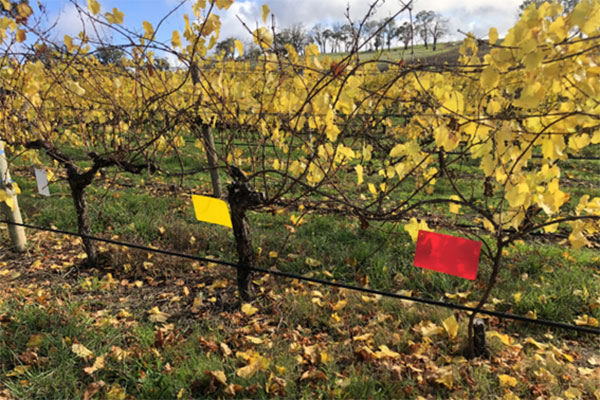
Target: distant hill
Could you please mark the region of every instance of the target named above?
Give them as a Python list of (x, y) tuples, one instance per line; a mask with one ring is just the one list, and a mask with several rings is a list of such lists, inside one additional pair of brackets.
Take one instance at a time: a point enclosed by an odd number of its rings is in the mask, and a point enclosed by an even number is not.
[[(368, 60), (376, 58), (386, 61), (399, 61), (404, 59), (407, 64), (419, 63), (440, 65), (445, 64), (457, 64), (460, 55), (459, 50), (463, 42), (448, 42), (438, 44), (436, 52), (432, 50), (431, 46), (427, 49), (422, 45), (416, 45), (412, 50), (410, 46), (406, 51), (403, 47), (393, 48), (389, 51), (385, 50), (377, 52), (371, 51), (360, 52), (359, 56), (362, 61)], [(335, 60), (343, 59), (349, 53), (329, 53), (321, 55), (324, 57), (329, 57)], [(480, 46), (480, 54), (486, 54), (489, 50), (489, 46)]]

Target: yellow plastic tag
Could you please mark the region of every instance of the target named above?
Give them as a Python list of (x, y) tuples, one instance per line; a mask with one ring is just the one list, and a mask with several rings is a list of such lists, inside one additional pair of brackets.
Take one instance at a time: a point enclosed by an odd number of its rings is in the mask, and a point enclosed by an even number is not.
[(228, 207), (226, 202), (222, 200), (210, 197), (197, 195), (192, 195), (192, 200), (197, 220), (214, 224), (217, 224), (232, 228), (232, 225)]

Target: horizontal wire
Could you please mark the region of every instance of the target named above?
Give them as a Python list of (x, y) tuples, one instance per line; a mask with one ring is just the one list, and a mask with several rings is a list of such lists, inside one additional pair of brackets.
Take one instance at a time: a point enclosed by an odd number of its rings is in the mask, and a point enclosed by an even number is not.
[(218, 264), (235, 268), (248, 270), (259, 273), (272, 275), (334, 287), (385, 297), (411, 301), (424, 304), (451, 309), (489, 315), (503, 319), (508, 319), (555, 328), (600, 335), (600, 329), (595, 329), (591, 327), (573, 325), (549, 320), (528, 318), (523, 316), (490, 310), (480, 309), (463, 305), (387, 292), (379, 290), (355, 286), (349, 284), (308, 277), (292, 273), (262, 268), (209, 258), (155, 248), (88, 235), (57, 229), (43, 227), (22, 223), (0, 220), (0, 223), (71, 236), (145, 251), (160, 254), (204, 262)]

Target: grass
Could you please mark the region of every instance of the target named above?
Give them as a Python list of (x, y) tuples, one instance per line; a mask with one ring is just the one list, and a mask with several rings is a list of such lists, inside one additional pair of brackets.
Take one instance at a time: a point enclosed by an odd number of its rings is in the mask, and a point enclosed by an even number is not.
[[(490, 336), (490, 359), (464, 360), (462, 355), (467, 315), (398, 301), (269, 277), (255, 276), (255, 314), (249, 315), (237, 310), (233, 271), (209, 264), (196, 263), (105, 245), (101, 247), (106, 262), (102, 269), (75, 268), (82, 260), (82, 249), (77, 239), (29, 231), (30, 253), (20, 258), (6, 250), (0, 253), (1, 294), (0, 301), (0, 392), (13, 398), (82, 398), (97, 388), (97, 398), (291, 397), (380, 398), (428, 397), (483, 398), (512, 393), (520, 397), (564, 395), (572, 387), (590, 398), (600, 387), (589, 375), (599, 373), (594, 356), (600, 346), (597, 338), (488, 318), (488, 329), (509, 334), (508, 345)], [(299, 215), (299, 210), (289, 209), (282, 213), (252, 212), (249, 216), (259, 266), (425, 297), (473, 305), (481, 295), (491, 269), (484, 260), (475, 283), (413, 267), (414, 245), (401, 225), (371, 223), (366, 230), (357, 217), (307, 213), (304, 223), (291, 229), (290, 214)], [(236, 261), (232, 231), (194, 221), (189, 194), (211, 192), (207, 176), (181, 181), (175, 178), (123, 175), (114, 180), (108, 172), (106, 181), (100, 180), (88, 189), (93, 234), (206, 256)], [(556, 238), (539, 238), (508, 248), (491, 306), (498, 310), (569, 323), (583, 314), (600, 319), (598, 253), (590, 248), (572, 252)], [(64, 180), (53, 184), (51, 198), (39, 199), (28, 169), (16, 165), (12, 172), (24, 192), (19, 201), (27, 223), (76, 230), (76, 219)], [(567, 190), (574, 195), (581, 190), (596, 196), (599, 191), (593, 173), (600, 163), (573, 161), (564, 164)], [(481, 179), (474, 165), (463, 165), (455, 170), (464, 189)], [(194, 169), (203, 165), (200, 151), (191, 149), (183, 153), (184, 166)], [(427, 207), (422, 212), (442, 218), (454, 218), (445, 207)], [(442, 325), (453, 314), (460, 325), (455, 338)], [(520, 378), (514, 387), (501, 385), (497, 376), (503, 374)], [(83, 344), (92, 354), (81, 358), (72, 350), (75, 343)], [(238, 372), (253, 361), (261, 362), (252, 375)], [(154, 306), (168, 315), (165, 321), (152, 319)], [(400, 356), (374, 357), (385, 346)], [(354, 175), (341, 175), (342, 184), (354, 188)], [(85, 371), (103, 356), (104, 366), (90, 373)], [(435, 193), (450, 194), (450, 187), (440, 182)], [(175, 169), (179, 162), (169, 158), (164, 164)], [(468, 222), (470, 215), (462, 215), (457, 220)], [(531, 336), (541, 348), (527, 341)], [(359, 197), (358, 188), (348, 191)], [(7, 235), (2, 227), (3, 244)]]
[[(404, 59), (415, 59), (424, 61), (430, 58), (440, 56), (451, 53), (457, 53), (458, 48), (461, 46), (462, 42), (449, 42), (445, 43), (439, 43), (435, 52), (430, 44), (426, 49), (424, 45), (419, 45), (409, 46), (407, 50), (402, 47), (391, 48), (390, 50), (385, 49), (378, 51), (370, 50), (360, 51), (359, 54), (360, 61), (366, 61), (374, 59), (389, 61), (396, 61)], [(321, 58), (328, 57), (334, 60), (341, 59), (347, 56), (348, 52), (337, 52), (333, 53), (321, 54)]]

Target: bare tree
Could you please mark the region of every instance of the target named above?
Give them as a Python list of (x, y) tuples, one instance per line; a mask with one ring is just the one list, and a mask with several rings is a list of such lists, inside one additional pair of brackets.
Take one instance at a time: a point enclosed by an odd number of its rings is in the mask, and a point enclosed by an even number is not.
[(314, 25), (309, 34), (310, 40), (318, 45), (321, 53), (327, 53), (326, 47), (329, 36), (325, 32), (329, 31), (319, 24)]
[(387, 48), (389, 52), (391, 47), (392, 42), (397, 36), (397, 28), (395, 22), (395, 20), (392, 20), (384, 27), (383, 31), (384, 41)]
[(276, 46), (282, 48), (286, 44), (291, 45), (299, 54), (303, 52), (305, 45), (309, 43), (309, 38), (307, 34), (306, 30), (302, 23), (298, 23), (300, 24), (295, 24), (288, 28), (283, 29), (283, 30), (275, 35)]
[(432, 50), (436, 52), (437, 42), (448, 33), (448, 20), (443, 18), (438, 14), (436, 13), (434, 18), (430, 25), (430, 32), (432, 40)]
[(431, 33), (431, 26), (435, 18), (435, 12), (433, 11), (424, 10), (416, 14), (415, 20), (415, 29), (423, 41), (426, 49), (427, 49)]
[(408, 46), (411, 42), (413, 38), (414, 31), (413, 29), (413, 25), (408, 21), (406, 21), (400, 26), (396, 29), (396, 35), (403, 44), (404, 46), (404, 50), (408, 50)]
[(235, 38), (231, 37), (228, 38), (223, 40), (219, 42), (216, 46), (216, 51), (219, 53), (223, 53), (225, 58), (233, 58), (235, 54)]

